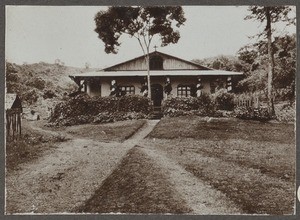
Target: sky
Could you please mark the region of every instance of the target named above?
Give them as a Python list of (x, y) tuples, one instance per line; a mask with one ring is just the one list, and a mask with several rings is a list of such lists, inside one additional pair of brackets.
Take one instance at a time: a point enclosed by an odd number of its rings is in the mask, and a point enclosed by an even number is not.
[[(104, 51), (104, 43), (97, 37), (97, 33), (94, 31), (95, 27), (94, 16), (98, 11), (107, 9), (107, 7), (91, 6), (7, 6), (6, 11), (6, 48), (5, 55), (7, 61), (19, 64), (43, 62), (54, 63), (56, 59), (60, 59), (66, 66), (84, 67), (85, 63), (89, 63), (92, 68), (104, 68), (127, 60), (142, 55), (142, 51), (136, 39), (125, 36), (121, 38), (121, 46), (117, 54), (106, 54)], [(246, 6), (182, 6), (185, 13), (186, 20), (185, 24), (179, 28), (181, 37), (177, 44), (172, 44), (165, 47), (160, 47), (160, 41), (153, 41), (151, 48), (152, 52), (155, 45), (158, 46), (157, 50), (166, 53), (188, 60), (206, 58), (221, 55), (236, 55), (238, 50), (249, 43), (253, 43), (256, 39), (248, 38), (255, 35), (263, 30), (264, 25), (252, 20), (244, 20), (244, 17), (249, 14)], [(277, 24), (275, 35), (282, 35), (288, 33), (296, 33), (296, 27)]]

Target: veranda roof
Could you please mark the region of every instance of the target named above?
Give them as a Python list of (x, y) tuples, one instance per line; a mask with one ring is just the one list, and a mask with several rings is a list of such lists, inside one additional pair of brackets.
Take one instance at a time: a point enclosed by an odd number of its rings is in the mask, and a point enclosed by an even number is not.
[[(162, 70), (158, 71), (152, 70), (150, 72), (150, 76), (228, 76), (241, 75), (244, 73), (230, 71), (218, 70)], [(130, 76), (147, 76), (147, 71), (142, 70), (140, 71), (98, 71), (94, 72), (78, 73), (70, 75), (70, 77), (109, 77)]]

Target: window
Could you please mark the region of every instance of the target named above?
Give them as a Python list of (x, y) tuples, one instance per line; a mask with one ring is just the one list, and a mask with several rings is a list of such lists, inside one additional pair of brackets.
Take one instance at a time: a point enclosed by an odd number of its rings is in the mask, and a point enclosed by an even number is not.
[(187, 97), (191, 96), (191, 85), (178, 85), (177, 90), (177, 96), (180, 97)]
[(150, 70), (163, 70), (163, 61), (162, 57), (158, 56), (152, 56), (150, 59)]
[(135, 87), (133, 86), (118, 86), (119, 94), (121, 96), (123, 96), (127, 94), (135, 94)]

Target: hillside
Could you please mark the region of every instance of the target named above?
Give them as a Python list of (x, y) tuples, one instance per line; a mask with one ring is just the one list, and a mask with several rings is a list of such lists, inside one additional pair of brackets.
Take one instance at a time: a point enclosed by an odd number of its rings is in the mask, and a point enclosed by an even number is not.
[(40, 62), (41, 63), (19, 65), (12, 63), (6, 63), (6, 85), (8, 93), (17, 93), (20, 97), (25, 108), (25, 112), (33, 110), (37, 112), (44, 117), (48, 115), (47, 111), (69, 94), (72, 91), (76, 90), (76, 85), (69, 77), (70, 74), (88, 71), (93, 71), (90, 69), (78, 68), (60, 65), (61, 64), (51, 64)]

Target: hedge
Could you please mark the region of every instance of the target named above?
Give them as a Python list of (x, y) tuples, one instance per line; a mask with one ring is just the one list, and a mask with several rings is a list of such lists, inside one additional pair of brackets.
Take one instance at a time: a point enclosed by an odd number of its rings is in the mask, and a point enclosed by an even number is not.
[(145, 97), (136, 95), (128, 95), (120, 97), (90, 97), (86, 94), (80, 94), (74, 97), (57, 104), (54, 108), (53, 112), (50, 117), (49, 122), (56, 125), (71, 125), (87, 123), (99, 123), (116, 121), (120, 120), (133, 119), (148, 118), (148, 117), (152, 110), (152, 107), (149, 99)]
[(215, 107), (214, 102), (210, 96), (206, 94), (203, 94), (199, 97), (177, 97), (168, 99), (163, 102), (163, 112), (164, 116), (177, 117), (175, 116), (190, 115), (208, 116), (212, 116), (214, 115), (216, 111)]

